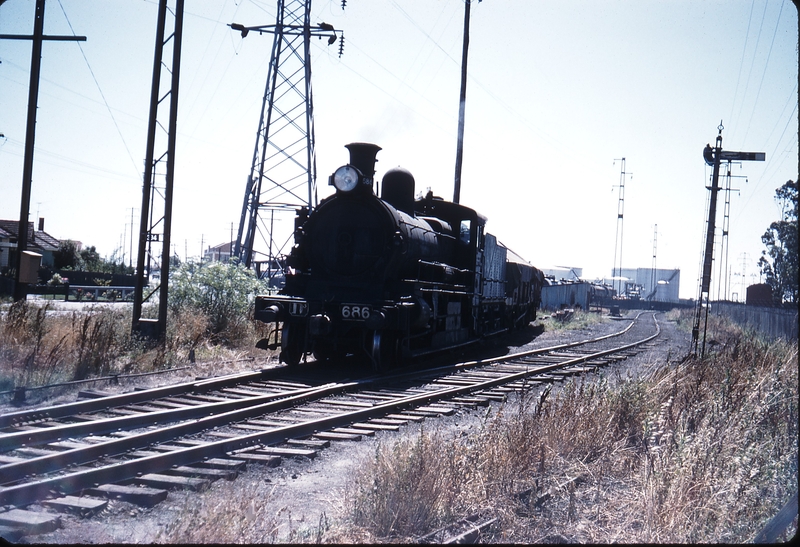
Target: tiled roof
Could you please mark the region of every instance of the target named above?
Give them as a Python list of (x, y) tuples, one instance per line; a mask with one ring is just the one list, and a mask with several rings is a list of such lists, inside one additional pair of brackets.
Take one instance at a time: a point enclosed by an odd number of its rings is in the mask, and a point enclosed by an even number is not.
[[(33, 250), (56, 251), (60, 244), (59, 240), (55, 238), (43, 231), (35, 231), (32, 222), (28, 222), (28, 248)], [(17, 240), (18, 234), (19, 221), (5, 220), (0, 219), (0, 232), (4, 232), (6, 237)]]

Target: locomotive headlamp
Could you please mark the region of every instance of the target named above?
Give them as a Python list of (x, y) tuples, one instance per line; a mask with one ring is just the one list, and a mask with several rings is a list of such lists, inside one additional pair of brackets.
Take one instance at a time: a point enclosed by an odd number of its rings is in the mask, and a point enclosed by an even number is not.
[(332, 176), (331, 180), (336, 189), (342, 192), (349, 192), (355, 189), (363, 178), (360, 172), (354, 167), (350, 165), (346, 165), (337, 169)]

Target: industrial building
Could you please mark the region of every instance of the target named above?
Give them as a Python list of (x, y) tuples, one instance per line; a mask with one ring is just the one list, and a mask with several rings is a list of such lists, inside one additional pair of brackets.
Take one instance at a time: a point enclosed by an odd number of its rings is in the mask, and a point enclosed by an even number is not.
[(619, 295), (627, 298), (661, 302), (679, 302), (680, 269), (626, 268), (621, 268), (615, 277), (606, 278), (604, 282), (614, 287)]

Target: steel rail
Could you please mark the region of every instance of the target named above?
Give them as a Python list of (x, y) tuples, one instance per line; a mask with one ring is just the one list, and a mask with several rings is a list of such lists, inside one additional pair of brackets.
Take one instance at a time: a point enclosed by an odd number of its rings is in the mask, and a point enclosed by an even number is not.
[[(393, 381), (404, 377), (415, 378), (419, 378), (421, 374), (429, 373), (429, 377), (450, 370), (459, 370), (479, 367), (498, 362), (507, 361), (511, 359), (550, 353), (556, 351), (580, 346), (620, 336), (624, 334), (633, 327), (635, 320), (639, 318), (643, 313), (649, 313), (642, 311), (625, 328), (619, 331), (597, 337), (574, 342), (569, 342), (561, 344), (519, 352), (481, 360), (477, 360), (431, 368), (419, 369), (409, 372), (400, 373), (391, 377)], [(655, 313), (653, 317), (655, 321)]]
[[(67, 494), (81, 490), (87, 485), (132, 480), (139, 474), (221, 456), (226, 453), (259, 444), (275, 444), (283, 442), (290, 438), (301, 438), (348, 424), (371, 419), (404, 409), (418, 407), (443, 399), (455, 397), (513, 382), (629, 349), (648, 342), (659, 335), (660, 329), (654, 313), (653, 318), (656, 324), (656, 333), (641, 340), (618, 347), (568, 359), (560, 363), (535, 366), (522, 371), (468, 385), (448, 387), (392, 400), (369, 407), (258, 432), (181, 449), (97, 468), (79, 471), (34, 482), (10, 486), (0, 489), (0, 505), (23, 506), (43, 498), (54, 492)], [(205, 419), (206, 423), (197, 426), (198, 430), (206, 429), (211, 422), (211, 418), (220, 419), (220, 423), (231, 423), (230, 417), (221, 415)], [(174, 429), (182, 426), (173, 426), (152, 435), (170, 439), (175, 437)], [(264, 413), (266, 404), (259, 408), (248, 409), (255, 415)], [(75, 449), (64, 453), (82, 451), (86, 449)], [(336, 391), (341, 391), (342, 386), (335, 386)], [(102, 450), (96, 450), (102, 457)]]
[[(44, 428), (0, 434), (0, 445), (6, 451), (15, 446), (30, 445), (38, 445), (73, 437), (95, 434), (101, 434), (120, 430), (201, 418), (207, 416), (234, 411), (238, 409), (254, 407), (273, 401), (308, 393), (314, 393), (317, 388), (303, 388), (284, 392), (272, 393), (237, 399), (187, 406), (183, 408), (158, 410), (131, 415), (58, 425)], [(0, 484), (2, 484), (3, 467), (0, 467)]]
[[(266, 379), (269, 372), (277, 369), (236, 373), (216, 378), (197, 380), (166, 386), (141, 390), (84, 401), (80, 401), (36, 409), (12, 412), (0, 415), (0, 428), (12, 427), (19, 424), (65, 417), (77, 414), (99, 411), (192, 392), (203, 392), (246, 382)], [(428, 369), (430, 373), (480, 366), (515, 356), (534, 355), (580, 345), (622, 335), (634, 325), (632, 321), (625, 329), (615, 333), (572, 343), (567, 343), (505, 356)], [(411, 372), (403, 372), (382, 378), (389, 381), (394, 381), (405, 376), (415, 376), (419, 374), (418, 370)], [(61, 437), (51, 437), (50, 440), (56, 440)], [(0, 437), (1, 442), (4, 437)]]
[[(206, 430), (267, 413), (285, 409), (310, 400), (337, 393), (347, 388), (348, 384), (329, 384), (308, 390), (302, 390), (292, 395), (255, 405), (248, 399), (230, 401), (250, 403), (244, 407), (187, 421), (183, 423), (148, 431), (65, 451), (33, 458), (0, 466), (0, 484), (8, 484), (28, 475), (39, 474), (93, 461), (99, 458), (120, 454), (126, 451), (144, 447), (157, 443)], [(155, 413), (150, 413), (142, 416), (150, 416)]]
[(242, 373), (236, 373), (216, 378), (192, 381), (171, 385), (141, 390), (84, 401), (80, 401), (36, 409), (17, 411), (0, 415), (0, 428), (10, 427), (22, 423), (40, 420), (59, 418), (81, 413), (93, 412), (109, 408), (133, 404), (164, 397), (174, 396), (193, 391), (215, 389), (244, 382), (264, 379), (265, 371), (251, 371)]

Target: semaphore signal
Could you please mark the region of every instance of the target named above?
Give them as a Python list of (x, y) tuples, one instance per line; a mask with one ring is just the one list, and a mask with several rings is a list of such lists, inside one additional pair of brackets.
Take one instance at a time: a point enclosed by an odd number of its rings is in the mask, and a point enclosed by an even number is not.
[(719, 189), (719, 179), (720, 165), (722, 161), (765, 161), (765, 152), (739, 152), (722, 150), (722, 138), (721, 134), (724, 127), (720, 121), (715, 147), (711, 148), (709, 143), (703, 151), (703, 156), (707, 164), (713, 166), (712, 184), (710, 188), (711, 194), (709, 204), (709, 208), (700, 292), (696, 305), (695, 321), (692, 331), (692, 346), (694, 355), (697, 355), (697, 349), (699, 341), (700, 321), (704, 319), (703, 338), (700, 357), (704, 356), (710, 288), (712, 267), (717, 195)]

